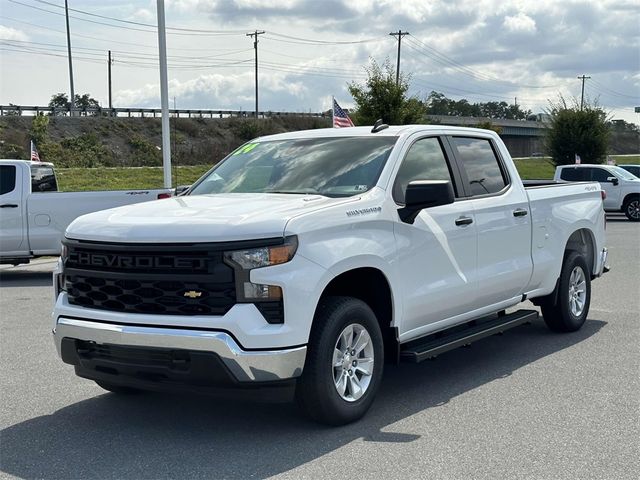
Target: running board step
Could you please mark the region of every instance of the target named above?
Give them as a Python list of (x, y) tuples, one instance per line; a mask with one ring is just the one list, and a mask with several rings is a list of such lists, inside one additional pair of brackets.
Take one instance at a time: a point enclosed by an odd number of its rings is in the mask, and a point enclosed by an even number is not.
[(442, 332), (409, 342), (401, 348), (400, 358), (404, 361), (416, 363), (429, 359), (447, 351), (466, 345), (483, 338), (493, 335), (534, 320), (538, 319), (538, 312), (534, 310), (519, 310), (507, 315), (487, 317), (489, 319), (479, 319), (470, 326), (462, 329), (454, 327), (450, 333)]

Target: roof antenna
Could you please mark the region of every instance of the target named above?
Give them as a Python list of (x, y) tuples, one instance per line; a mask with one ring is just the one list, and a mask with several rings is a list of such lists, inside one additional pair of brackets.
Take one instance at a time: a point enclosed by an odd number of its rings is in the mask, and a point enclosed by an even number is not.
[(377, 133), (387, 128), (389, 128), (389, 125), (387, 124), (382, 123), (382, 119), (378, 119), (375, 123), (371, 131), (371, 133)]

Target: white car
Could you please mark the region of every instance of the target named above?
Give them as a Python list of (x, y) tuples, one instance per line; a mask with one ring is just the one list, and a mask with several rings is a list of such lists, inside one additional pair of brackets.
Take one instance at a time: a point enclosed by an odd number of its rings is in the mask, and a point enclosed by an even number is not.
[(554, 180), (559, 181), (592, 181), (599, 182), (601, 187), (607, 194), (603, 204), (606, 212), (623, 212), (630, 221), (640, 221), (640, 179), (628, 171), (618, 166), (592, 164), (561, 165), (556, 168)]
[(592, 182), (525, 188), (506, 148), (494, 131), (426, 125), (392, 127), (381, 126), (303, 131), (258, 138), (237, 149), (194, 184), (185, 196), (113, 209), (77, 218), (67, 229), (64, 252), (54, 278), (56, 300), (53, 315), (54, 342), (63, 361), (74, 366), (76, 374), (116, 393), (139, 389), (215, 391), (220, 388), (295, 387), (297, 400), (311, 417), (325, 423), (344, 424), (360, 418), (370, 406), (379, 387), (385, 362), (416, 362), (537, 318), (537, 310), (505, 311), (529, 298), (542, 307), (545, 322), (554, 331), (575, 331), (582, 327), (588, 314), (592, 280), (606, 271), (605, 222), (600, 185)]
[(51, 163), (16, 160), (0, 160), (0, 263), (13, 264), (27, 263), (35, 257), (47, 255), (59, 255), (61, 250), (61, 241), (67, 226), (78, 216), (95, 211), (171, 196), (172, 189), (152, 190), (107, 191), (87, 192), (59, 192), (54, 169)]

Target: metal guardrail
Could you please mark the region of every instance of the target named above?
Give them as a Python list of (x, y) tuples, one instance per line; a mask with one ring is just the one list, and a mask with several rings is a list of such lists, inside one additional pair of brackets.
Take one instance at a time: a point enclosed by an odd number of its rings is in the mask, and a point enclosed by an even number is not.
[[(162, 116), (161, 109), (147, 108), (91, 108), (81, 109), (76, 107), (73, 111), (73, 116), (81, 116), (128, 117), (149, 117), (153, 118)], [(255, 111), (231, 110), (185, 109), (169, 109), (170, 116), (180, 118), (226, 118), (230, 117), (247, 118), (255, 118)], [(0, 116), (33, 116), (43, 114), (57, 116), (72, 116), (69, 108), (42, 106), (8, 105), (0, 105)], [(311, 117), (326, 118), (331, 114), (320, 112), (294, 112), (260, 111), (257, 118), (264, 118), (288, 116), (293, 117)]]

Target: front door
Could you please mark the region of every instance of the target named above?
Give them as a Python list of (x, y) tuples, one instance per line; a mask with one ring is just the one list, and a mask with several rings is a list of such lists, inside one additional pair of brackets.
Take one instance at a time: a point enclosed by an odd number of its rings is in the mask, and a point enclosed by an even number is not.
[[(466, 207), (457, 201), (452, 204), (428, 208), (421, 211), (412, 225), (398, 220), (394, 227), (398, 251), (398, 260), (396, 264), (396, 275), (402, 287), (403, 313), (399, 327), (401, 339), (406, 340), (421, 334), (428, 328), (429, 324), (464, 313), (472, 309), (475, 301), (475, 281), (477, 233), (471, 204)], [(404, 204), (404, 193), (409, 182), (416, 180), (448, 180), (452, 182), (458, 199), (457, 173), (450, 167), (441, 138), (436, 137), (417, 138), (411, 143), (398, 170), (393, 187), (393, 197), (399, 207)]]

